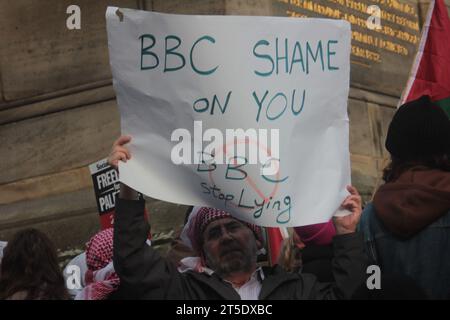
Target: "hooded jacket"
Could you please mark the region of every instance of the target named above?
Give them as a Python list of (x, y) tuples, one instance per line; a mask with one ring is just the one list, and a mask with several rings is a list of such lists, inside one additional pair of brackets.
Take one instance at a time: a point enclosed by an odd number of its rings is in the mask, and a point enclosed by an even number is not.
[(400, 237), (408, 238), (416, 234), (423, 229), (446, 214), (450, 209), (450, 173), (435, 169), (429, 169), (421, 166), (412, 168), (404, 172), (398, 179), (393, 182), (387, 183), (379, 188), (374, 197), (373, 203), (378, 217), (389, 231)]
[(382, 273), (409, 275), (425, 291), (430, 298), (450, 299), (450, 172), (420, 167), (414, 167), (404, 172), (399, 178), (380, 187), (374, 197), (374, 201), (364, 209), (360, 223), (360, 229), (364, 235), (367, 253), (372, 263), (380, 265)]

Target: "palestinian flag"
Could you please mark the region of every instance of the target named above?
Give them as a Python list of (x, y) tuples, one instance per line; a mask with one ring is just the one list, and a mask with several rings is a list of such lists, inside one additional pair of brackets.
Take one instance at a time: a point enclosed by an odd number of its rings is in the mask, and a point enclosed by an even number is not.
[(435, 104), (443, 108), (450, 118), (450, 21), (446, 6), (443, 0), (431, 0), (426, 20), (424, 24), (418, 52), (415, 59), (407, 85), (405, 92), (404, 90), (399, 106), (409, 101), (417, 99), (423, 95), (428, 95)]

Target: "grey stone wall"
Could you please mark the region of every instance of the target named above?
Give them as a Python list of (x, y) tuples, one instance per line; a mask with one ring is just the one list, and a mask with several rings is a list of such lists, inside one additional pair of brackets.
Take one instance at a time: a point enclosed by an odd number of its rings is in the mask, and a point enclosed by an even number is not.
[[(349, 8), (347, 1), (335, 0), (322, 1), (272, 0), (78, 0), (39, 0), (0, 1), (0, 121), (0, 239), (8, 239), (19, 229), (30, 226), (42, 229), (52, 238), (61, 250), (80, 248), (100, 228), (91, 180), (87, 165), (107, 156), (113, 141), (120, 133), (119, 119), (109, 66), (104, 14), (107, 5), (175, 13), (196, 14), (307, 16), (325, 16), (338, 13), (364, 18), (364, 13)], [(350, 141), (353, 183), (358, 187), (366, 200), (370, 199), (387, 157), (383, 144), (386, 130), (406, 80), (417, 44), (393, 37), (393, 41), (408, 49), (406, 55), (391, 52), (385, 48), (369, 46), (355, 33), (353, 44), (378, 55), (378, 62), (352, 55), (351, 85), (349, 107), (351, 130)], [(185, 207), (149, 199), (148, 205), (157, 239), (167, 240), (183, 222)], [(404, 0), (389, 3), (409, 4), (415, 11), (410, 15), (388, 6), (387, 11), (419, 22), (420, 27), (429, 2)], [(82, 14), (82, 30), (71, 31), (66, 28), (66, 8), (71, 4), (80, 5)], [(385, 21), (394, 30), (406, 30), (412, 35), (418, 35), (420, 31)], [(353, 30), (387, 39), (387, 35), (375, 34), (357, 25), (356, 19)]]

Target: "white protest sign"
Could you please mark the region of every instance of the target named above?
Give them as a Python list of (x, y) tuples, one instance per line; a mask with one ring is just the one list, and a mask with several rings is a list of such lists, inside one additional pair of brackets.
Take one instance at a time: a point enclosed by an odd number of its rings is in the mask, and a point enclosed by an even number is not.
[(347, 103), (349, 82), (350, 25), (340, 20), (269, 17), (171, 15), (110, 7), (107, 12), (109, 52), (114, 84), (121, 116), (122, 133), (133, 137), (129, 147), (133, 159), (120, 165), (120, 181), (151, 197), (174, 203), (222, 208), (243, 220), (265, 226), (298, 226), (328, 221), (348, 193), (345, 188), (350, 182)]

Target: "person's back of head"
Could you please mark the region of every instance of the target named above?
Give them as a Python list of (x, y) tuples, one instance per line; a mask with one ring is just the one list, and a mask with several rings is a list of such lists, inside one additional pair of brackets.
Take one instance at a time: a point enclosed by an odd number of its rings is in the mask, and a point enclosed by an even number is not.
[(90, 239), (86, 245), (86, 258), (87, 266), (90, 271), (96, 271), (103, 268), (108, 265), (112, 261), (113, 255), (113, 228), (108, 228), (97, 233)]
[(445, 111), (432, 102), (428, 96), (423, 96), (418, 99), (404, 104), (396, 112), (390, 124), (386, 139), (386, 149), (390, 152), (392, 160), (389, 166), (385, 168), (383, 178), (386, 183), (378, 188), (373, 198), (373, 203), (377, 216), (388, 231), (397, 237), (404, 239), (409, 239), (449, 212), (450, 206), (450, 120)]
[(397, 110), (389, 126), (387, 134), (385, 146), (391, 155), (392, 161), (390, 165), (385, 169), (383, 178), (387, 182), (395, 180), (406, 170), (414, 166), (421, 165), (433, 169), (439, 169), (445, 171), (450, 171), (450, 120), (444, 110), (432, 102), (428, 96), (423, 96), (418, 99), (404, 104)]
[(63, 276), (58, 264), (56, 250), (53, 244), (45, 234), (35, 229), (26, 229), (16, 233), (12, 240), (8, 244), (5, 249), (1, 266), (0, 293), (0, 299), (67, 299), (68, 295)]

